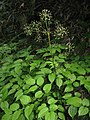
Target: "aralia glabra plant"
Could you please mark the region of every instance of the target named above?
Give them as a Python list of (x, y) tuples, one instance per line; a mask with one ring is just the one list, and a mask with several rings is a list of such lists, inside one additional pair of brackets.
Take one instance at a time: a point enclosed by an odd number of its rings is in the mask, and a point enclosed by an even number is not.
[[(65, 52), (66, 47), (62, 45), (51, 45), (51, 39), (50, 37), (51, 31), (50, 27), (51, 23), (48, 23), (47, 19), (43, 18), (44, 17), (40, 14), (42, 18), (39, 22), (32, 22), (35, 24), (30, 24), (29, 28), (27, 29), (26, 29), (28, 34), (31, 35), (35, 34), (40, 36), (42, 38), (41, 33), (45, 33), (43, 34), (46, 35), (49, 45), (47, 48), (38, 49), (35, 55), (32, 54), (31, 47), (29, 46), (28, 48), (18, 51), (17, 51), (16, 47), (13, 51), (9, 45), (7, 45), (0, 47), (1, 53), (1, 58), (0, 58), (2, 62), (0, 63), (1, 67), (0, 76), (0, 106), (2, 114), (0, 115), (0, 119), (3, 120), (16, 120), (65, 120), (70, 118), (70, 117), (74, 120), (81, 117), (90, 117), (90, 104), (89, 95), (88, 97), (90, 90), (90, 76), (89, 78), (90, 71), (90, 67), (89, 69), (90, 63), (90, 57), (84, 57), (81, 61), (78, 56), (76, 57), (74, 56), (68, 60), (68, 55), (63, 53)], [(62, 31), (63, 30), (58, 28), (55, 30), (60, 32), (55, 32), (56, 36), (61, 36), (60, 31)], [(43, 22), (43, 19), (47, 21), (47, 23)], [(48, 15), (45, 13), (44, 13), (46, 17)], [(46, 10), (43, 12), (48, 12)], [(4, 48), (4, 53), (3, 51)], [(69, 118), (67, 117), (70, 116)]]

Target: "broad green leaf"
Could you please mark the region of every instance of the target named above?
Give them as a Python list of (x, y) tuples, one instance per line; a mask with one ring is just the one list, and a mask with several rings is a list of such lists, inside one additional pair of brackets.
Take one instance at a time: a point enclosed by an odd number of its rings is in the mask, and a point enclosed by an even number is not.
[(73, 82), (77, 79), (76, 78), (75, 74), (71, 74), (71, 75), (67, 77)]
[(21, 59), (19, 59), (14, 62), (16, 66), (16, 62), (18, 65), (18, 63), (22, 63), (24, 61)]
[(45, 115), (45, 120), (56, 120), (55, 113), (56, 112), (51, 111), (49, 113), (48, 111)]
[(14, 103), (10, 105), (10, 110), (15, 111), (18, 109), (19, 109), (19, 104), (18, 103)]
[(44, 61), (40, 66), (40, 68), (44, 68), (46, 66), (46, 62)]
[(45, 107), (41, 110), (40, 111), (38, 115), (38, 118), (40, 118), (44, 116), (45, 116), (45, 115), (48, 110), (48, 109), (49, 108)]
[(56, 80), (56, 85), (60, 88), (61, 87), (63, 83), (62, 79), (58, 78)]
[(3, 111), (7, 114), (12, 114), (12, 111), (8, 108), (7, 108)]
[(8, 89), (14, 84), (11, 83), (9, 83), (5, 85), (3, 89)]
[(43, 92), (41, 91), (39, 91), (35, 93), (35, 98), (41, 98), (43, 94)]
[(88, 91), (89, 93), (90, 91), (90, 82), (86, 82), (84, 86)]
[(74, 93), (76, 97), (80, 97), (81, 95), (81, 93), (77, 92)]
[(85, 69), (81, 67), (78, 67), (77, 72), (78, 73), (81, 75), (85, 75), (86, 73)]
[(90, 68), (86, 68), (87, 73), (90, 73)]
[(74, 82), (73, 85), (75, 87), (79, 87), (79, 82)]
[(30, 86), (35, 84), (35, 81), (30, 75), (28, 79), (27, 77), (24, 81), (26, 82), (26, 84), (30, 85)]
[(85, 84), (86, 80), (84, 76), (78, 76), (77, 79), (78, 80), (80, 81), (80, 85), (81, 85)]
[(65, 62), (65, 60), (63, 59), (59, 59), (60, 64), (61, 63)]
[(26, 120), (25, 116), (23, 115), (25, 114), (21, 114), (18, 119), (19, 120)]
[(73, 91), (73, 86), (71, 85), (67, 85), (64, 92), (69, 92)]
[(43, 57), (50, 56), (51, 56), (51, 53), (45, 53), (43, 56)]
[(61, 75), (58, 75), (57, 78), (61, 78), (59, 79), (65, 78)]
[(58, 105), (58, 109), (59, 111), (64, 112), (65, 111), (63, 106), (62, 105)]
[(77, 113), (77, 108), (73, 106), (71, 106), (68, 108), (68, 112), (69, 114), (72, 118), (72, 120)]
[(64, 99), (68, 99), (71, 98), (72, 94), (70, 93), (66, 93), (63, 97)]
[(80, 107), (81, 103), (81, 98), (76, 97), (73, 97), (69, 98), (66, 102), (68, 103), (66, 104), (72, 105), (76, 107)]
[(6, 99), (8, 96), (8, 89), (4, 89), (2, 93), (2, 101), (6, 100)]
[(23, 94), (23, 92), (21, 88), (19, 91), (17, 91), (15, 95), (16, 99), (17, 100), (21, 99), (20, 98)]
[(51, 84), (46, 84), (43, 88), (43, 90), (46, 92), (44, 93), (49, 93), (51, 89)]
[(31, 72), (34, 68), (35, 70), (35, 66), (31, 66), (30, 69)]
[(72, 84), (71, 80), (67, 80), (62, 84), (64, 85), (68, 85)]
[(22, 104), (22, 105), (26, 105), (31, 102), (31, 100), (30, 96), (24, 95), (22, 95), (20, 99), (20, 100)]
[(50, 104), (50, 111), (56, 111), (58, 108), (58, 106), (54, 104)]
[(9, 105), (7, 101), (1, 102), (1, 105), (0, 106), (2, 110), (4, 110), (9, 107)]
[(54, 53), (55, 55), (56, 50), (57, 49), (53, 48), (51, 50), (53, 55)]
[(6, 119), (11, 120), (12, 120), (12, 115), (8, 114), (5, 114), (3, 115), (1, 120), (8, 120)]
[(89, 93), (90, 91), (90, 83), (86, 83), (84, 86), (88, 91)]
[(17, 85), (13, 85), (12, 89), (8, 92), (8, 95), (12, 94), (16, 91), (19, 86)]
[(89, 113), (89, 108), (82, 106), (79, 108), (78, 115), (81, 116), (85, 115)]
[(30, 88), (30, 85), (28, 84), (24, 84), (23, 86), (23, 90), (26, 90)]
[(58, 101), (53, 98), (51, 98), (48, 100), (48, 104), (52, 104), (57, 102)]
[(37, 87), (39, 86), (35, 85), (31, 87), (30, 86), (29, 92), (33, 92), (39, 88)]
[(34, 112), (31, 112), (30, 117), (29, 115), (29, 120), (34, 120), (35, 116)]
[(67, 68), (70, 68), (71, 66), (71, 64), (67, 63), (66, 63), (63, 65)]
[(85, 77), (83, 76), (79, 76), (78, 75), (77, 80), (81, 80), (79, 81), (84, 80), (85, 80)]
[(86, 98), (85, 97), (82, 101), (82, 105), (85, 106), (89, 106), (90, 104), (88, 99)]
[(38, 107), (38, 109), (39, 111), (43, 109), (45, 106), (46, 108), (46, 104), (44, 102), (42, 105)]
[(43, 68), (42, 67), (41, 72), (45, 74), (49, 74), (53, 72), (48, 68)]
[(65, 120), (65, 116), (64, 113), (59, 112), (58, 115), (58, 116), (60, 119), (61, 120)]
[(37, 80), (37, 85), (42, 86), (44, 82), (44, 78), (41, 76), (39, 76)]
[(19, 76), (22, 72), (22, 69), (21, 71), (22, 66), (15, 66), (15, 71)]
[(71, 72), (69, 71), (64, 70), (63, 72), (62, 70), (62, 73), (65, 77), (69, 78), (71, 76)]
[(21, 113), (21, 110), (18, 110), (14, 112), (12, 116), (12, 120), (18, 120), (19, 117)]
[(29, 117), (32, 112), (33, 108), (34, 108), (34, 104), (32, 104), (28, 106), (27, 105), (24, 111), (25, 115), (25, 117), (29, 120)]
[(53, 83), (56, 77), (55, 73), (52, 73), (48, 75), (48, 78), (51, 83)]

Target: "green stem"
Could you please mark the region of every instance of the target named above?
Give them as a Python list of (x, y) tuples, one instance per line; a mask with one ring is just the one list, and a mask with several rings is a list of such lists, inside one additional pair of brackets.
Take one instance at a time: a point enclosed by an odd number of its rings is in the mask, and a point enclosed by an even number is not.
[(50, 31), (47, 31), (48, 39), (49, 46), (51, 46), (50, 35)]

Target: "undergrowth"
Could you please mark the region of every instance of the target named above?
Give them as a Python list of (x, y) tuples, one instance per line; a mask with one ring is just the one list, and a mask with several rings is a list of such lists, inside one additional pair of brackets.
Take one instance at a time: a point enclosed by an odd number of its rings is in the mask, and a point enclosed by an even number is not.
[(0, 119), (3, 120), (57, 120), (66, 120), (70, 119), (74, 120), (78, 119), (79, 120), (89, 120), (90, 116), (90, 75), (89, 77), (90, 71), (90, 56), (83, 56), (81, 59), (79, 56), (75, 55), (69, 56), (71, 55), (67, 54), (67, 50), (65, 45), (60, 45), (54, 44), (48, 47), (36, 50), (35, 54), (33, 54), (31, 46), (28, 47), (24, 49), (20, 50), (16, 49), (18, 48), (16, 43), (12, 43), (10, 44), (5, 44), (0, 46)]

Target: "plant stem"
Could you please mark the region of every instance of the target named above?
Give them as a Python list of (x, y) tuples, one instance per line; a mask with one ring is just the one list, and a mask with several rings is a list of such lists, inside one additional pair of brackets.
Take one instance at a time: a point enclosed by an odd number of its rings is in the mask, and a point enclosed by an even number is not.
[(50, 35), (50, 31), (47, 31), (48, 39), (49, 46), (51, 46)]

